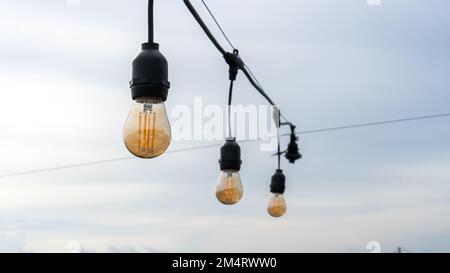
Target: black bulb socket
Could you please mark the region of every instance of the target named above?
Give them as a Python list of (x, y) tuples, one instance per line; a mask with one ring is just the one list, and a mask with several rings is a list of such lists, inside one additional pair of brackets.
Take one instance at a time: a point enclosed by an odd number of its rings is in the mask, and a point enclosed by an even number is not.
[(221, 152), (221, 157), (219, 161), (221, 171), (222, 170), (231, 170), (240, 171), (242, 163), (241, 156), (241, 150), (239, 145), (234, 138), (230, 138), (228, 139), (227, 139), (225, 144), (221, 147), (220, 154)]
[(289, 143), (287, 151), (285, 155), (289, 162), (293, 164), (298, 160), (302, 158), (302, 156), (299, 152), (299, 148), (297, 143), (296, 142), (292, 142), (290, 143)]
[(282, 170), (278, 169), (274, 175), (272, 177), (271, 183), (270, 187), (271, 193), (278, 194), (283, 194), (285, 193), (286, 185), (286, 178)]
[(130, 83), (131, 91), (133, 100), (140, 98), (146, 97), (159, 99), (164, 102), (167, 100), (170, 83), (168, 79), (168, 63), (165, 57), (159, 50), (159, 44), (155, 43), (144, 43), (142, 46), (142, 52), (134, 59), (132, 67), (132, 79)]

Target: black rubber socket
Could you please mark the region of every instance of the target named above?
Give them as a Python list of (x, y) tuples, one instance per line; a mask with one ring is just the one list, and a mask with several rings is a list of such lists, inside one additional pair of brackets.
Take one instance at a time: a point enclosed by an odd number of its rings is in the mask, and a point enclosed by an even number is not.
[(241, 151), (240, 147), (237, 142), (233, 139), (227, 139), (225, 144), (221, 147), (221, 157), (219, 161), (221, 171), (222, 170), (233, 170), (240, 171), (242, 163), (241, 156)]
[(134, 59), (132, 67), (132, 79), (130, 83), (131, 91), (133, 100), (144, 97), (148, 97), (160, 99), (164, 102), (167, 100), (170, 83), (168, 79), (168, 63), (165, 57), (159, 50), (159, 45), (155, 43), (146, 43), (142, 45), (142, 52)]
[(289, 161), (289, 162), (293, 164), (298, 160), (302, 158), (302, 156), (299, 152), (299, 148), (297, 143), (295, 142), (291, 142), (288, 146), (287, 152), (286, 152), (285, 156)]
[(284, 194), (286, 187), (286, 180), (285, 175), (284, 175), (282, 170), (278, 169), (274, 175), (272, 177), (271, 183), (270, 187), (271, 193), (278, 194)]

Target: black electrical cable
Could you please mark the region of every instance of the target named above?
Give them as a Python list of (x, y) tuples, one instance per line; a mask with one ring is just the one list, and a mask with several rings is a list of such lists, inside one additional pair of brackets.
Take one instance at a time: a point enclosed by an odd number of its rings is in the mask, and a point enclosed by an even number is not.
[(212, 18), (221, 32), (224, 37), (227, 41), (233, 50), (237, 49), (235, 48), (226, 34), (218, 21), (204, 0), (202, 0), (202, 2), (206, 8)]
[(278, 169), (281, 169), (281, 152), (280, 141), (278, 141), (278, 146), (277, 151), (278, 149), (278, 156), (277, 154), (278, 158)]
[(281, 170), (281, 154), (282, 156), (281, 147), (281, 137), (279, 131), (281, 127), (282, 123), (281, 122), (281, 114), (278, 110), (277, 128), (277, 132), (278, 150), (278, 169)]
[[(253, 79), (255, 83), (256, 84), (257, 84), (259, 88), (258, 91), (261, 90), (265, 91), (262, 85), (259, 81), (258, 79), (252, 71), (250, 67), (246, 64), (245, 63), (245, 68), (246, 68), (249, 74)], [(292, 124), (282, 113), (280, 113), (280, 117), (287, 123)], [(272, 99), (271, 101), (270, 96), (268, 100), (273, 105), (274, 105)], [(248, 75), (247, 76), (248, 78)]]
[(228, 137), (232, 138), (231, 114), (231, 107), (232, 103), (233, 91), (234, 82), (232, 79), (230, 82), (229, 92), (228, 101)]
[[(248, 73), (247, 77), (251, 78), (255, 81), (251, 83), (266, 99), (271, 105), (275, 105), (275, 104), (271, 98), (266, 94), (261, 84), (250, 68), (246, 63), (244, 67), (245, 67), (246, 71), (244, 71), (244, 73), (248, 72)], [(202, 2), (212, 18), (221, 32), (222, 34), (229, 44), (233, 49), (233, 50), (237, 50), (236, 49), (225, 32), (213, 13), (204, 0), (202, 0)], [(283, 116), (281, 117), (286, 120), (288, 120)]]
[[(275, 104), (271, 98), (266, 94), (262, 86), (256, 77), (248, 66), (244, 64), (241, 68), (248, 78), (252, 84), (259, 92), (271, 105), (275, 106)], [(282, 113), (278, 112), (277, 137), (277, 149), (278, 169), (281, 169), (281, 143), (279, 131), (281, 123), (281, 114)], [(216, 18), (204, 0), (202, 2), (212, 18), (223, 35), (231, 47), (236, 51), (236, 49), (233, 45)], [(233, 79), (230, 84), (229, 96), (228, 105), (228, 117), (229, 137), (233, 136), (232, 135), (231, 130), (231, 107), (232, 101), (233, 83)], [(287, 121), (287, 118), (282, 117)], [(288, 123), (292, 126), (292, 123)]]
[(148, 41), (149, 43), (153, 43), (154, 41), (154, 16), (153, 14), (154, 0), (149, 0), (148, 5)]
[(189, 10), (201, 27), (211, 41), (220, 52), (223, 55), (227, 54), (226, 53), (226, 52), (208, 28), (198, 13), (192, 5), (189, 0), (184, 0), (185, 5), (186, 5)]
[[(184, 0), (185, 4), (208, 37), (224, 57), (227, 52), (223, 48), (218, 42), (217, 40), (208, 28), (202, 19), (189, 0)], [(242, 70), (254, 88), (273, 106), (277, 106), (275, 103), (265, 91), (257, 79), (248, 67), (244, 62), (243, 67), (239, 67), (240, 70)], [(213, 18), (216, 22), (226, 38), (228, 38), (214, 16), (208, 7), (208, 10)], [(287, 120), (284, 116), (280, 116), (284, 119)]]
[(245, 68), (247, 69), (249, 73), (253, 78), (256, 83), (257, 83), (259, 87), (263, 89), (262, 85), (259, 81), (258, 79), (253, 72), (250, 67), (246, 64), (245, 63)]
[[(245, 70), (243, 70), (244, 73), (247, 77), (251, 83), (259, 92), (272, 106), (276, 106), (276, 105), (270, 97), (265, 93), (264, 89), (248, 65), (245, 65)], [(280, 118), (284, 120), (286, 124), (293, 125), (281, 112), (280, 114)]]
[(262, 87), (258, 85), (251, 75), (249, 71), (245, 68), (242, 69), (242, 70), (250, 82), (259, 93), (273, 106), (277, 106), (276, 105), (272, 99), (267, 95)]
[[(244, 66), (239, 67), (244, 73), (250, 82), (257, 91), (273, 106), (277, 106), (267, 93), (264, 90), (262, 86), (258, 80), (249, 67), (242, 62)], [(222, 54), (225, 55), (226, 52), (224, 50), (220, 45), (217, 40), (210, 31), (195, 9), (189, 1), (190, 0), (184, 0), (184, 2), (204, 31), (209, 38)], [(233, 84), (233, 80), (231, 80), (230, 87), (228, 105), (228, 134), (230, 138), (232, 136), (231, 129), (231, 107)], [(202, 0), (204, 5), (213, 19), (225, 38), (228, 42), (235, 52), (237, 51), (226, 34), (216, 18), (206, 3)], [(280, 139), (279, 130), (281, 123), (281, 113), (278, 113), (279, 117), (277, 128), (278, 146), (277, 144), (278, 156), (278, 169), (282, 168), (281, 167), (281, 143)], [(282, 117), (287, 121), (287, 118)]]
[[(278, 144), (277, 148), (278, 164), (278, 170), (282, 169), (281, 168), (281, 141), (279, 131), (280, 126), (277, 126), (277, 144)], [(280, 125), (280, 121), (279, 124), (276, 125)]]

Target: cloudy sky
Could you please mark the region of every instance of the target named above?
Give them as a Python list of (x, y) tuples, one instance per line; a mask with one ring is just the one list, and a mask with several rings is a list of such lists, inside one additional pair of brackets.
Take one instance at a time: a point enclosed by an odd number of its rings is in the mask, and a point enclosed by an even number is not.
[[(303, 160), (295, 165), (284, 164), (288, 185), (288, 214), (281, 219), (272, 219), (265, 213), (270, 177), (274, 173), (275, 161), (268, 152), (261, 152), (259, 143), (242, 144), (244, 165), (241, 173), (245, 189), (244, 199), (234, 207), (222, 207), (215, 199), (213, 188), (218, 175), (218, 148), (192, 152), (167, 154), (155, 160), (129, 160), (52, 172), (0, 178), (0, 252), (65, 252), (72, 247), (94, 252), (246, 252), (308, 252), (366, 252), (367, 242), (378, 241), (385, 252), (392, 252), (398, 245), (417, 252), (450, 251), (450, 118), (437, 119), (301, 136)], [(209, 4), (240, 51), (268, 91), (301, 131), (358, 123), (450, 112), (449, 46), (450, 4), (448, 0), (381, 0), (381, 6), (368, 5), (367, 0), (245, 0), (208, 0)], [(79, 5), (68, 4), (67, 0), (0, 0), (0, 175), (129, 156), (122, 142), (122, 128), (131, 104), (129, 87), (131, 64), (146, 36), (146, 1), (81, 0)], [(192, 106), (197, 96), (206, 104), (225, 104), (228, 69), (180, 0), (156, 1), (156, 38), (169, 61), (172, 86), (167, 106), (169, 111), (179, 104)], [(242, 77), (237, 82), (235, 102), (244, 105), (265, 103)], [(221, 142), (193, 141), (173, 141), (170, 150)], [(217, 34), (200, 1), (192, 1)]]

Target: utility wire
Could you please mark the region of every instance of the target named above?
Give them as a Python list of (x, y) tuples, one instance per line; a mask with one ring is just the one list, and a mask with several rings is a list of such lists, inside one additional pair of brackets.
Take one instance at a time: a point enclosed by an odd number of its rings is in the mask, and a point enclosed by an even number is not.
[[(400, 119), (388, 120), (375, 122), (355, 124), (343, 126), (326, 128), (304, 131), (299, 131), (295, 134), (303, 135), (321, 133), (344, 130), (349, 130), (358, 128), (379, 126), (391, 124), (402, 123), (421, 120), (450, 117), (450, 113), (439, 114), (413, 117)], [(0, 175), (0, 179), (33, 174), (42, 173), (89, 166), (104, 164), (128, 160), (135, 159), (137, 158), (131, 156), (129, 157), (124, 157), (106, 160), (95, 161), (77, 164), (48, 168), (19, 172)], [(166, 154), (170, 154), (194, 151), (219, 147), (223, 144), (209, 144), (207, 145), (197, 146), (168, 151)], [(259, 138), (252, 140), (248, 140), (238, 141), (241, 143), (247, 143), (261, 141), (265, 139)], [(290, 136), (292, 134), (288, 133), (286, 134), (268, 137), (270, 138)]]
[[(129, 160), (138, 159), (132, 155), (127, 157), (122, 157), (113, 159), (94, 161), (76, 164), (60, 166), (33, 170), (0, 175), (0, 179), (18, 176), (50, 172), (68, 169), (98, 165), (111, 163)], [(187, 152), (217, 147), (221, 146), (218, 144), (210, 144), (201, 146), (184, 148), (175, 150), (167, 151), (166, 154), (179, 153), (183, 152)]]
[(19, 176), (43, 173), (56, 171), (70, 169), (74, 168), (85, 167), (94, 165), (98, 165), (116, 162), (134, 159), (134, 157), (123, 157), (121, 158), (117, 158), (113, 159), (105, 160), (94, 161), (77, 164), (67, 165), (55, 167), (39, 169), (27, 171), (13, 173), (2, 175), (1, 174), (0, 179)]
[(221, 32), (224, 37), (227, 41), (230, 46), (235, 50), (235, 48), (226, 34), (218, 21), (211, 10), (208, 6), (204, 0), (202, 0), (202, 2), (206, 8), (210, 15)]
[[(438, 118), (449, 117), (450, 113), (443, 113), (445, 114), (440, 114), (423, 116), (419, 116), (408, 118), (391, 120), (374, 122), (358, 124), (349, 125), (345, 126), (334, 127), (328, 128), (297, 132), (297, 134), (303, 135), (306, 134), (310, 134), (327, 132), (334, 131), (351, 129), (358, 128), (375, 126), (382, 125), (392, 124), (405, 122), (421, 120)], [(285, 135), (289, 135), (291, 134), (287, 134)]]

